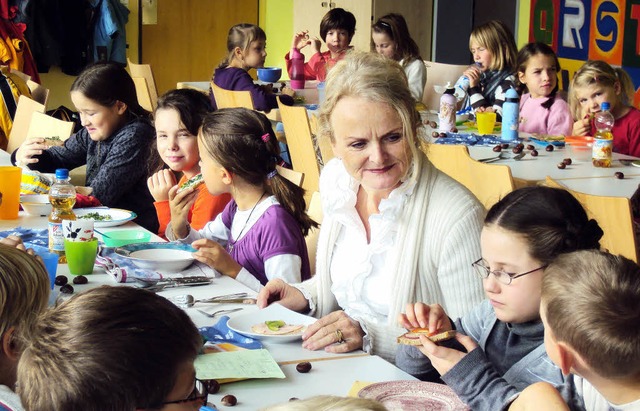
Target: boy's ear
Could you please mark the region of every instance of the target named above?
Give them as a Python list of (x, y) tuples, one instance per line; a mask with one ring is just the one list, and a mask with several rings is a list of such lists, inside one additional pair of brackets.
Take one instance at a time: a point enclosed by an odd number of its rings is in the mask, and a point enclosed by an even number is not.
[(225, 168), (221, 168), (221, 179), (223, 183), (227, 185), (231, 185), (233, 181), (233, 174), (226, 169)]
[(0, 343), (1, 343), (1, 348), (4, 355), (11, 360), (17, 362), (20, 356), (20, 353), (16, 344), (14, 336), (15, 332), (15, 327), (9, 327), (2, 336)]
[(557, 364), (561, 369), (563, 375), (567, 375), (571, 373), (575, 366), (579, 361), (579, 359), (575, 350), (564, 342), (560, 341), (561, 342), (557, 342), (556, 348), (558, 356), (559, 363)]

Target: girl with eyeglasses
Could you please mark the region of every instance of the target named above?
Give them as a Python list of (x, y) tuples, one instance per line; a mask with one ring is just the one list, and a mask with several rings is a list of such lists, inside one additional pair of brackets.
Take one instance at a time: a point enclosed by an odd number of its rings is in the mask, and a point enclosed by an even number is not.
[(422, 380), (436, 380), (440, 378), (456, 392), (459, 397), (473, 409), (503, 409), (514, 395), (532, 383), (544, 381), (557, 385), (563, 382), (562, 372), (548, 359), (544, 346), (544, 330), (539, 314), (541, 287), (544, 270), (559, 254), (584, 249), (598, 249), (602, 231), (595, 220), (589, 220), (584, 209), (572, 195), (564, 190), (545, 187), (529, 187), (513, 191), (492, 207), (487, 214), (481, 236), (482, 258), (471, 263), (482, 280), (487, 299), (468, 314), (453, 322), (440, 305), (420, 303), (408, 304), (405, 313), (399, 316), (399, 324), (407, 329), (426, 328), (433, 333), (454, 329), (458, 331), (455, 339), (438, 346), (425, 336), (420, 337), (422, 346), (398, 346), (396, 365)]

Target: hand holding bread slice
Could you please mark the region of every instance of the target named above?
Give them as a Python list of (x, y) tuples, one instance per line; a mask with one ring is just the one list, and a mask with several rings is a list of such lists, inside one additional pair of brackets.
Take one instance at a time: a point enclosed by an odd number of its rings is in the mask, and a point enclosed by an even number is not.
[(415, 346), (419, 346), (423, 344), (420, 339), (420, 335), (425, 335), (432, 341), (436, 343), (454, 338), (456, 335), (456, 330), (449, 330), (441, 332), (430, 333), (428, 329), (424, 328), (415, 328), (410, 331), (398, 337), (397, 338), (397, 343), (401, 344)]

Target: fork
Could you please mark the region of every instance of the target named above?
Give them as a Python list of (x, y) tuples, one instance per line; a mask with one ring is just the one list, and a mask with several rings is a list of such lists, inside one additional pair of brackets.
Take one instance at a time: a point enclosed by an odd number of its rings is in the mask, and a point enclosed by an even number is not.
[(209, 313), (203, 310), (197, 309), (197, 311), (210, 318), (213, 318), (221, 314), (226, 314), (242, 310), (244, 308), (236, 308), (232, 309), (226, 309), (214, 311), (213, 313)]

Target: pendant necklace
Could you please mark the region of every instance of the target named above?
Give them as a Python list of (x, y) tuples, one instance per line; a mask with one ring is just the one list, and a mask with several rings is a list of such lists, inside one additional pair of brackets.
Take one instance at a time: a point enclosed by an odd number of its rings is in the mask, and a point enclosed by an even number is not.
[[(237, 236), (238, 237), (235, 238), (240, 239), (250, 220), (253, 213), (257, 206), (265, 195), (267, 191), (264, 191), (251, 210), (240, 232)], [(237, 241), (238, 240), (234, 240), (230, 239), (228, 245), (228, 252), (231, 253)]]

